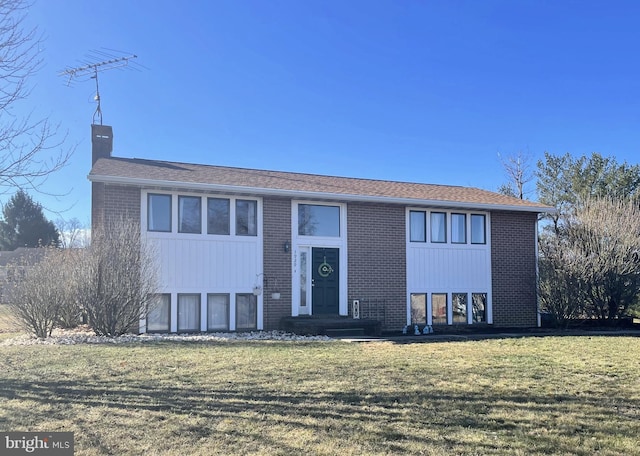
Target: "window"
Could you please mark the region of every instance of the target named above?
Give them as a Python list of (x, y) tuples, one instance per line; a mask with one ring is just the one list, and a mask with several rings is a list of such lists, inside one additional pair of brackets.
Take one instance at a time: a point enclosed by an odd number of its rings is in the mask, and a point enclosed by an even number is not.
[(236, 200), (236, 235), (253, 236), (257, 236), (257, 202), (254, 200)]
[(436, 243), (447, 243), (446, 234), (446, 213), (437, 212), (433, 212), (430, 214), (431, 236), (431, 242)]
[(200, 294), (178, 294), (178, 325), (177, 330), (180, 332), (200, 332)]
[(257, 329), (257, 309), (256, 296), (252, 294), (236, 294), (236, 328), (239, 330)]
[(229, 329), (229, 294), (209, 294), (207, 298), (207, 331), (223, 330), (224, 331)]
[(432, 296), (432, 324), (436, 325), (439, 324), (447, 324), (447, 294), (443, 293), (433, 293)]
[(147, 227), (148, 231), (171, 232), (171, 195), (148, 194), (148, 208)]
[(468, 298), (467, 293), (453, 293), (452, 298), (453, 324), (467, 324), (467, 300)]
[(212, 198), (207, 198), (207, 234), (226, 235), (230, 235), (230, 203), (228, 199)]
[(426, 213), (423, 211), (410, 211), (410, 242), (426, 242)]
[(298, 235), (331, 237), (340, 237), (340, 210), (339, 206), (312, 205), (306, 204), (298, 204)]
[(472, 293), (472, 323), (486, 323), (487, 321), (486, 317), (487, 295), (486, 293)]
[(471, 244), (486, 244), (485, 215), (473, 214), (471, 216)]
[(201, 197), (183, 196), (178, 196), (178, 232), (183, 233), (193, 233), (197, 234), (201, 233)]
[(149, 308), (147, 316), (147, 332), (170, 332), (170, 310), (171, 298), (170, 294), (159, 294), (153, 296), (149, 303)]
[(451, 242), (453, 243), (466, 244), (466, 214), (452, 213), (451, 216)]
[(420, 324), (426, 324), (426, 294), (422, 293), (413, 293), (410, 295), (411, 315), (411, 325)]
[(300, 273), (299, 280), (300, 278), (300, 298), (299, 305), (301, 309), (303, 308), (305, 313), (308, 313), (307, 307), (307, 282), (308, 278), (307, 265), (308, 251), (301, 249), (300, 254), (300, 265), (299, 269)]

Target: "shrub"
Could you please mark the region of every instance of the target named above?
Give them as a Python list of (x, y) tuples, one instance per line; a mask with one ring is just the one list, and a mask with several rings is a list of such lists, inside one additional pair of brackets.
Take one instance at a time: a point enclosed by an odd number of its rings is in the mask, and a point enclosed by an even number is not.
[(8, 303), (13, 314), (22, 327), (39, 338), (45, 338), (51, 335), (53, 328), (59, 323), (61, 309), (70, 303), (75, 302), (75, 287), (72, 286), (75, 267), (74, 258), (63, 250), (52, 248), (47, 248), (44, 258), (35, 265), (21, 265), (25, 273), (21, 280), (14, 282), (9, 290)]
[(144, 242), (138, 224), (132, 220), (121, 218), (114, 222), (106, 225), (103, 231), (92, 233), (92, 241), (83, 258), (79, 280), (78, 297), (90, 325), (96, 334), (114, 337), (132, 331), (137, 332), (140, 319), (145, 317), (150, 298), (156, 291), (156, 275), (155, 260), (151, 246)]

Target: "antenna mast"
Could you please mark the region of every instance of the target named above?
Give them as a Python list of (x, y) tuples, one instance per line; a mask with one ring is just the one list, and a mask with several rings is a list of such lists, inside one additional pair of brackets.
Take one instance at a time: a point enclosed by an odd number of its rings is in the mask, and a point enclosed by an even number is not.
[(130, 60), (137, 58), (136, 54), (127, 56), (119, 57), (95, 63), (87, 63), (83, 66), (72, 68), (68, 68), (60, 72), (59, 75), (68, 77), (67, 86), (71, 85), (72, 80), (77, 79), (81, 79), (86, 80), (87, 78), (95, 79), (96, 87), (96, 92), (94, 99), (97, 104), (96, 110), (93, 116), (93, 124), (96, 124), (96, 117), (99, 121), (99, 124), (102, 125), (102, 117), (101, 102), (99, 90), (99, 82), (98, 77), (99, 71), (106, 71), (106, 70), (128, 66)]

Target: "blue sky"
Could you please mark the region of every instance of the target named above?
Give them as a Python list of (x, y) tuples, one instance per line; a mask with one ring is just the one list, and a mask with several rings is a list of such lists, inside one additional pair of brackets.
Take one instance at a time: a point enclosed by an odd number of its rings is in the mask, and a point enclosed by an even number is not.
[(67, 195), (61, 198), (33, 194), (47, 208), (88, 223), (90, 215), (90, 126), (95, 109), (93, 80), (75, 81), (70, 88), (58, 73), (66, 67), (80, 66), (94, 50), (112, 49), (111, 54), (136, 54), (142, 71), (117, 69), (99, 73), (104, 124), (114, 126), (114, 155), (121, 156), (370, 178), (470, 186), (495, 190), (506, 180), (498, 156), (527, 151), (537, 160), (544, 153), (581, 155), (596, 152), (636, 164), (640, 147), (640, 61), (638, 57), (640, 2), (489, 0), (485, 1), (281, 0), (136, 1), (38, 0), (29, 12), (28, 23), (38, 27), (45, 38), (42, 49), (43, 67), (31, 81), (34, 90), (22, 108), (61, 123), (61, 130), (68, 133), (67, 145), (78, 147), (68, 167), (48, 180), (43, 191)]

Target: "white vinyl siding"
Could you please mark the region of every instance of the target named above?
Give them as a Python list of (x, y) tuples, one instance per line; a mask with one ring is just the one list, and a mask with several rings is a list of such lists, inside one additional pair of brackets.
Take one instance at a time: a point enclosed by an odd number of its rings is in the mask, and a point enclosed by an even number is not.
[[(142, 231), (146, 240), (151, 243), (158, 261), (158, 281), (161, 285), (160, 292), (171, 296), (170, 332), (187, 331), (236, 331), (236, 295), (253, 294), (254, 287), (262, 284), (263, 268), (262, 199), (245, 196), (222, 195), (190, 194), (186, 191), (161, 194), (170, 200), (172, 225), (169, 232), (147, 231), (148, 194), (144, 192), (141, 199)], [(186, 197), (200, 199), (200, 208), (207, 208), (200, 211), (201, 233), (179, 233), (179, 197)], [(183, 305), (179, 304), (179, 295), (198, 295), (199, 304), (199, 314), (197, 323), (184, 313)], [(263, 296), (254, 297), (253, 328), (263, 329)], [(212, 229), (218, 234), (210, 234), (210, 219), (209, 200), (215, 200), (213, 214), (219, 218)], [(210, 304), (210, 295), (228, 295), (228, 301), (225, 312), (218, 298), (211, 298), (215, 303)], [(240, 225), (242, 234), (236, 234), (236, 216), (241, 219)], [(223, 234), (227, 225), (231, 228), (230, 233)], [(141, 321), (141, 330), (146, 330), (145, 323)], [(179, 307), (183, 310), (179, 317)], [(194, 303), (190, 308), (196, 308)]]
[[(425, 300), (427, 320), (421, 324), (433, 324), (432, 320), (436, 314), (438, 324), (447, 324), (462, 323), (466, 317), (467, 323), (491, 323), (491, 250), (489, 232), (490, 220), (489, 213), (482, 214), (458, 211), (452, 212), (415, 208), (406, 208), (406, 266), (407, 288), (407, 324), (414, 324), (421, 301)], [(451, 226), (450, 238), (445, 242), (415, 242), (412, 230), (416, 219), (413, 213), (427, 213), (427, 232), (437, 234), (436, 238), (442, 240), (442, 226)], [(477, 216), (476, 222), (481, 224), (484, 243), (474, 244), (470, 243), (471, 221), (473, 216)], [(472, 313), (472, 293), (484, 296), (483, 319), (476, 319)], [(440, 295), (446, 296), (446, 315), (442, 315), (441, 309), (433, 309), (433, 295), (437, 297), (436, 305), (442, 301)], [(454, 304), (459, 306), (463, 299), (467, 299), (465, 312), (453, 308)], [(467, 298), (461, 298), (461, 294), (466, 294)]]

